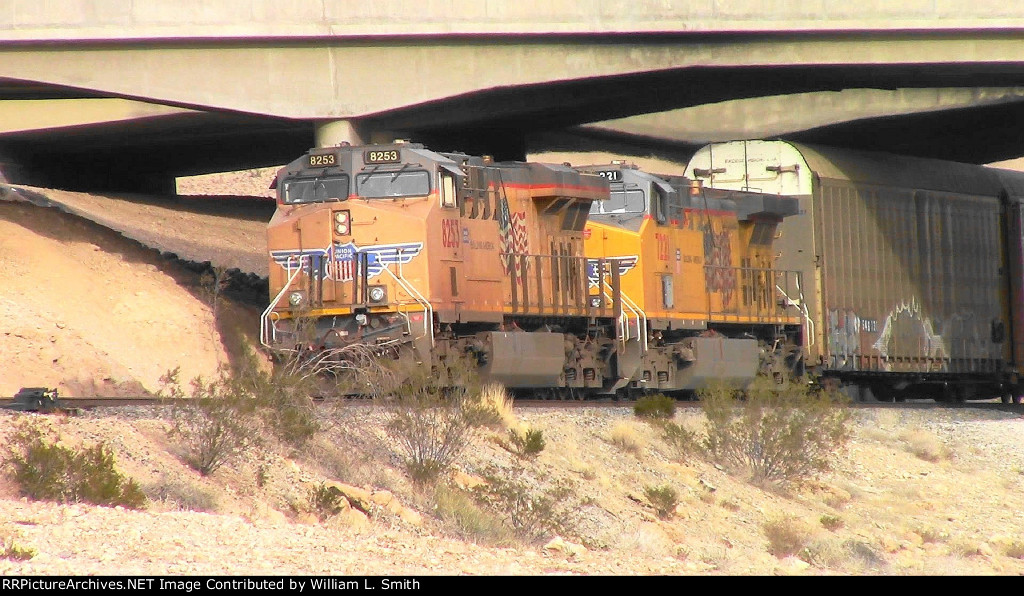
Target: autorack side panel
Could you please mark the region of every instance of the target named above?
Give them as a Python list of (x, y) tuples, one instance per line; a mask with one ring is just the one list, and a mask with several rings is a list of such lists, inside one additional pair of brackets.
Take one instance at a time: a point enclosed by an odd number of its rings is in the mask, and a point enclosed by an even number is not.
[(716, 185), (757, 186), (762, 190), (803, 193), (800, 216), (786, 220), (780, 230), (781, 263), (796, 265), (804, 271), (803, 297), (817, 329), (808, 350), (824, 368), (840, 371), (880, 371), (926, 373), (996, 372), (1009, 349), (997, 339), (1007, 311), (1001, 305), (1000, 287), (1007, 283), (1002, 267), (998, 197), (1001, 186), (991, 170), (964, 164), (774, 142), (735, 143), (714, 147), (715, 161), (711, 163), (709, 149), (687, 169), (703, 169)]

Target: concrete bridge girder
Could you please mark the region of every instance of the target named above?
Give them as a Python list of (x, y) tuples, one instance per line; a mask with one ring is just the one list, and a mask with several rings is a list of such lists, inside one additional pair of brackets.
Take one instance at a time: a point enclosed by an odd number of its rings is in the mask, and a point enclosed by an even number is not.
[[(1024, 76), (1024, 64), (1018, 52), (1024, 33), (982, 32), (959, 36), (947, 34), (909, 35), (735, 36), (710, 41), (679, 36), (577, 38), (389, 39), (340, 42), (332, 39), (297, 41), (272, 40), (141, 42), (60, 46), (44, 45), (0, 48), (0, 77), (38, 82), (172, 105), (304, 119), (344, 119), (383, 114), (492, 89), (710, 68), (722, 70), (760, 68), (800, 68), (871, 66), (864, 82), (878, 81), (878, 86), (949, 86), (951, 74), (923, 67), (929, 65), (984, 64), (994, 80), (997, 75)], [(678, 98), (662, 98), (660, 109), (700, 104), (700, 89), (687, 89), (682, 75), (656, 90)], [(901, 84), (883, 71), (888, 66), (914, 72), (917, 78), (932, 84)], [(743, 80), (729, 82), (730, 90), (743, 90)], [(814, 91), (812, 81), (796, 91)], [(747, 96), (763, 95), (751, 87)]]

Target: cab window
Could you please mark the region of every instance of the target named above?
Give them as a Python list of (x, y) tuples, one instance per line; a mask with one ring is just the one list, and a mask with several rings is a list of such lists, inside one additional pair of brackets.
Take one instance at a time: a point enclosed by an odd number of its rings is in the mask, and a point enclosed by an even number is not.
[(284, 202), (289, 204), (310, 203), (344, 200), (348, 198), (349, 192), (349, 178), (346, 174), (340, 176), (309, 178), (301, 178), (284, 181), (283, 198)]

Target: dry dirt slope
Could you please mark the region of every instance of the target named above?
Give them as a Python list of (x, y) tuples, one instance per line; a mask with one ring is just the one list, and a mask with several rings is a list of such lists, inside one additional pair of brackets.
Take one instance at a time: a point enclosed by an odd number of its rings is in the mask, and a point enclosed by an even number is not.
[[(93, 412), (76, 419), (0, 413), (0, 445), (19, 419), (38, 419), (60, 431), (69, 444), (108, 441), (124, 471), (139, 480), (152, 502), (146, 511), (26, 502), (9, 483), (0, 481), (0, 535), (37, 553), (28, 561), (0, 560), (1, 574), (249, 574), (262, 573), (403, 574), (687, 574), (1020, 574), (1024, 573), (1024, 419), (1004, 413), (860, 411), (854, 440), (834, 473), (790, 493), (758, 489), (701, 460), (679, 459), (651, 426), (634, 421), (629, 410), (517, 411), (518, 418), (544, 431), (548, 446), (536, 460), (521, 461), (499, 446), (501, 433), (483, 433), (457, 464), (460, 471), (476, 478), (494, 470), (538, 491), (559, 481), (571, 488), (565, 518), (572, 521), (567, 546), (544, 548), (545, 541), (489, 544), (488, 533), (456, 522), (430, 491), (414, 490), (402, 469), (396, 446), (384, 430), (381, 411), (355, 407), (323, 412), (326, 431), (299, 454), (278, 447), (255, 451), (207, 479), (180, 463), (180, 447), (167, 434), (166, 412), (150, 409)], [(34, 207), (0, 204), (0, 393), (26, 385), (57, 385), (67, 392), (118, 393), (151, 386), (163, 371), (180, 363), (188, 375), (211, 373), (223, 356), (217, 340), (197, 331), (212, 328), (210, 309), (149, 254), (115, 234)], [(329, 478), (364, 487), (378, 496), (369, 518), (348, 515), (321, 522), (301, 513), (310, 489)], [(767, 524), (785, 517), (807, 542), (803, 558), (774, 556), (768, 552)], [(676, 487), (682, 500), (672, 519), (659, 520), (643, 494), (646, 486)], [(386, 490), (419, 516), (400, 517), (388, 511)]]

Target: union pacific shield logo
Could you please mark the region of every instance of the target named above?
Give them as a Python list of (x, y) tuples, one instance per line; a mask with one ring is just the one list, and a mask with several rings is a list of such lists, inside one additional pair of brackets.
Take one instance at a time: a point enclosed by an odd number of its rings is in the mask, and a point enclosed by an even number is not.
[[(639, 258), (636, 254), (631, 256), (615, 257), (609, 257), (605, 259), (609, 265), (614, 264), (617, 266), (620, 277), (635, 267)], [(587, 259), (587, 273), (590, 286), (597, 286), (600, 279), (598, 269), (599, 259)], [(606, 268), (605, 275), (609, 275), (611, 273)]]
[(375, 245), (360, 247), (351, 242), (343, 244), (336, 242), (326, 249), (270, 251), (271, 256), (275, 263), (290, 271), (297, 267), (301, 267), (307, 270), (312, 266), (313, 276), (318, 278), (322, 275), (326, 280), (341, 281), (350, 281), (354, 278), (359, 262), (357, 255), (366, 254), (367, 279), (379, 275), (387, 266), (408, 263), (422, 252), (423, 242), (417, 242)]

